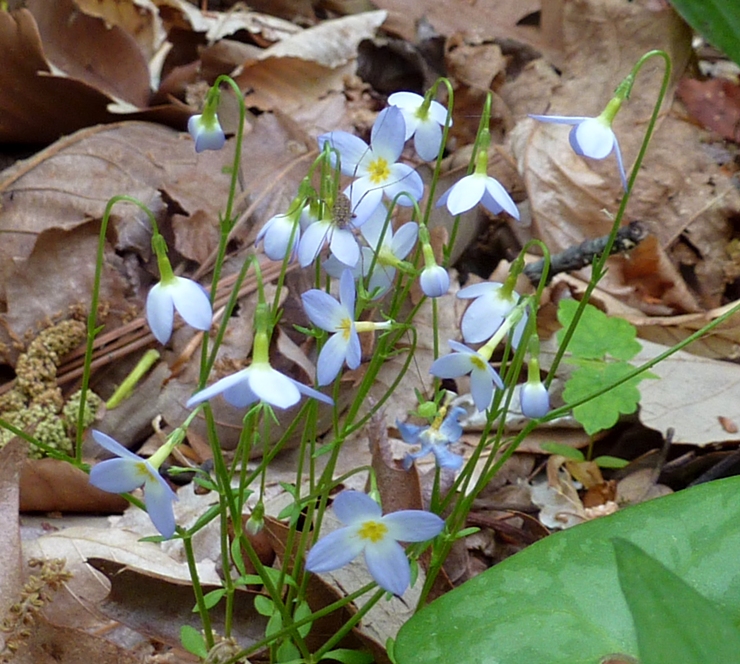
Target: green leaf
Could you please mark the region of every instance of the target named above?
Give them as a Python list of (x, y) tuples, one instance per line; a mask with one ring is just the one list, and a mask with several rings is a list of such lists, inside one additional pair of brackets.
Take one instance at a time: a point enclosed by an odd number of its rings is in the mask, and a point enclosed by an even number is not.
[[(642, 374), (600, 396), (576, 407), (573, 412), (576, 419), (583, 425), (586, 432), (590, 435), (615, 425), (620, 415), (634, 413), (641, 397), (637, 386), (646, 375)], [(563, 394), (563, 398), (566, 404), (574, 403), (601, 389), (606, 388), (632, 371), (634, 367), (625, 362), (613, 362), (581, 367), (576, 370), (566, 384)]]
[[(624, 319), (613, 317), (609, 317), (594, 306), (587, 304), (567, 349), (573, 356), (588, 359), (603, 359), (608, 354), (615, 359), (628, 360), (635, 356), (641, 349), (641, 345), (636, 340), (636, 328)], [(572, 321), (579, 303), (574, 300), (565, 299), (560, 301), (557, 316), (560, 323), (567, 329)], [(561, 343), (566, 330), (559, 330), (557, 340)]]
[[(304, 600), (299, 603), (294, 612), (294, 620), (297, 622), (311, 615), (311, 610), (307, 602)], [(311, 630), (312, 624), (310, 622), (298, 628), (298, 632), (301, 637), (305, 638)]]
[(629, 608), (622, 594), (615, 561), (612, 539), (619, 536), (641, 547), (649, 555), (669, 567), (709, 600), (722, 606), (727, 618), (737, 624), (740, 618), (740, 477), (708, 483), (635, 506), (547, 537), (474, 578), (420, 610), (400, 629), (393, 653), (398, 664), (438, 664), (480, 662), (503, 664), (597, 664), (603, 656), (613, 652), (638, 657), (637, 637)]
[(740, 4), (735, 0), (671, 0), (671, 3), (682, 17), (698, 32), (702, 34), (708, 41), (721, 50), (736, 63), (740, 64)]
[[(218, 588), (205, 594), (203, 598), (205, 605), (207, 609), (211, 609), (216, 606), (221, 599), (226, 594), (226, 590), (222, 588)], [(198, 608), (197, 604), (193, 607), (193, 612), (197, 612)]]
[(740, 657), (740, 633), (726, 613), (672, 571), (629, 541), (617, 538), (614, 542), (619, 581), (635, 624), (641, 664), (698, 664), (738, 662)]
[(551, 454), (557, 454), (576, 461), (581, 462), (585, 460), (583, 453), (579, 450), (570, 446), (553, 442), (547, 442), (540, 445), (542, 450)]
[(275, 611), (275, 609), (273, 600), (264, 595), (256, 595), (254, 599), (254, 605), (255, 609), (260, 615), (270, 617), (268, 616), (272, 616)]
[(337, 649), (328, 652), (323, 655), (323, 659), (328, 659), (340, 662), (343, 664), (371, 664), (374, 660), (373, 656), (368, 653), (349, 649)]
[(300, 650), (291, 642), (286, 640), (279, 645), (277, 652), (277, 662), (281, 664), (297, 664), (305, 661), (301, 656)]
[(180, 638), (184, 649), (203, 660), (207, 659), (208, 652), (203, 635), (196, 629), (189, 625), (183, 625), (180, 630)]
[(628, 465), (629, 462), (627, 460), (607, 455), (604, 455), (597, 457), (593, 460), (599, 467), (604, 468), (612, 468), (616, 469), (623, 468)]

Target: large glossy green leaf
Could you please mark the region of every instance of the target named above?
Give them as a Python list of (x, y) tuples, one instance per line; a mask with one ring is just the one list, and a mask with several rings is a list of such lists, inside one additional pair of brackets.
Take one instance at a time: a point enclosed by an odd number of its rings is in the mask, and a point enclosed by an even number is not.
[(639, 505), (551, 536), (499, 564), (424, 608), (400, 630), (395, 648), (397, 664), (597, 664), (605, 654), (621, 653), (637, 657), (637, 641), (632, 619), (619, 584), (612, 539), (618, 537), (631, 541), (685, 580), (708, 599), (720, 605), (737, 625), (740, 618), (740, 477), (700, 486)]
[(718, 606), (703, 596), (677, 575), (631, 542), (619, 538), (614, 541), (619, 580), (636, 628), (641, 664), (706, 664), (712, 662), (727, 664), (740, 661), (740, 632), (727, 614)]
[(679, 13), (694, 29), (705, 37), (708, 41), (721, 50), (736, 63), (740, 64), (740, 2), (736, 0), (670, 0), (672, 4)]

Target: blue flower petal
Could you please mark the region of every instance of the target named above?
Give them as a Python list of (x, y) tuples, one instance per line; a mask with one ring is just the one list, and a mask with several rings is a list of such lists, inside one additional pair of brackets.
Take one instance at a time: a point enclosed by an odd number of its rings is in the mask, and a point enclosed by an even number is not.
[(365, 558), (370, 574), (380, 587), (393, 594), (399, 596), (403, 595), (410, 583), (410, 568), (407, 556), (402, 546), (392, 539), (385, 538), (377, 542), (367, 544), (365, 548)]
[(352, 490), (345, 490), (340, 493), (334, 498), (333, 505), (334, 512), (339, 520), (344, 524), (351, 525), (359, 523), (363, 521), (380, 519), (382, 515), (382, 511), (378, 503), (365, 493)]

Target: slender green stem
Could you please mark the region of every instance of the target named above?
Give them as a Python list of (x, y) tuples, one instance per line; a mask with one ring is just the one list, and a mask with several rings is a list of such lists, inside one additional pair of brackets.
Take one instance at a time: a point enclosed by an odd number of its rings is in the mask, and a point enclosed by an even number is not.
[(203, 628), (207, 650), (213, 648), (215, 642), (210, 619), (210, 615), (205, 603), (203, 590), (201, 586), (193, 549), (191, 536), (183, 532), (183, 541), (187, 562), (197, 606)]
[(623, 219), (626, 207), (630, 199), (635, 181), (638, 175), (658, 118), (662, 104), (670, 84), (672, 67), (670, 58), (664, 51), (654, 50), (644, 55), (638, 62), (629, 76), (633, 78), (645, 62), (652, 57), (660, 57), (664, 59), (665, 65), (663, 79), (659, 93), (639, 151), (629, 178), (627, 191), (622, 197), (608, 240), (600, 257), (594, 262), (592, 270), (592, 278), (588, 283), (571, 322), (560, 344), (545, 382), (548, 387), (552, 381), (591, 296), (598, 283), (605, 273), (605, 266)]
[(94, 276), (90, 307), (87, 323), (87, 339), (80, 393), (80, 401), (77, 418), (77, 426), (75, 448), (75, 458), (78, 464), (82, 461), (82, 441), (84, 430), (85, 410), (87, 395), (91, 373), (92, 357), (95, 338), (102, 328), (97, 328), (97, 314), (98, 310), (103, 266), (105, 258), (104, 253), (107, 234), (107, 228), (113, 206), (120, 202), (127, 202), (137, 206), (149, 217), (153, 229), (157, 228), (155, 218), (151, 211), (140, 201), (132, 197), (124, 195), (113, 196), (108, 202), (102, 218), (97, 250), (95, 272)]

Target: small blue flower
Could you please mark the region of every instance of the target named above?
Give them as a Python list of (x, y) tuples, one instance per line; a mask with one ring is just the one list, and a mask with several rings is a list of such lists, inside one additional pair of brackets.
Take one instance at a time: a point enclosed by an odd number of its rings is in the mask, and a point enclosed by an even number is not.
[(402, 112), (406, 127), (405, 140), (414, 137), (414, 145), (417, 153), (423, 160), (430, 161), (438, 157), (443, 134), (442, 129), (447, 119), (447, 109), (436, 101), (431, 101), (427, 109), (424, 109), (424, 97), (415, 93), (407, 92), (397, 92), (389, 96), (388, 103), (393, 106), (397, 106)]
[(492, 402), (494, 393), (494, 386), (501, 390), (504, 386), (503, 382), (498, 374), (489, 363), (490, 356), (486, 357), (462, 344), (453, 340), (447, 341), (454, 352), (439, 358), (433, 362), (430, 368), (430, 373), (440, 378), (458, 378), (465, 375), (470, 374), (470, 385), (472, 398), (477, 409), (482, 412), (489, 408)]
[(190, 116), (188, 123), (188, 131), (194, 140), (196, 153), (199, 153), (205, 150), (219, 150), (225, 145), (225, 136), (218, 119), (215, 113), (209, 114), (205, 114)]
[(596, 117), (532, 115), (528, 116), (540, 122), (573, 125), (569, 135), (569, 140), (572, 148), (577, 155), (599, 160), (603, 159), (615, 152), (620, 176), (624, 190), (627, 191), (627, 180), (618, 141), (612, 129), (607, 110), (601, 115)]
[(146, 316), (150, 329), (157, 340), (163, 344), (167, 343), (172, 333), (175, 308), (189, 326), (204, 331), (209, 330), (212, 322), (212, 310), (209, 298), (204, 289), (197, 283), (187, 278), (171, 275), (166, 276), (149, 291), (146, 304)]
[(361, 364), (361, 350), (358, 331), (367, 331), (390, 328), (391, 322), (379, 323), (364, 321), (356, 323), (354, 314), (356, 294), (354, 279), (351, 270), (345, 269), (340, 279), (340, 297), (338, 301), (326, 292), (318, 289), (312, 289), (301, 295), (306, 313), (313, 324), (326, 331), (332, 333), (320, 352), (317, 364), (317, 381), (320, 386), (327, 385), (335, 379), (345, 362), (350, 369), (355, 369)]
[(308, 571), (316, 573), (330, 572), (348, 564), (363, 551), (370, 574), (380, 587), (397, 596), (403, 595), (410, 583), (410, 565), (404, 549), (399, 542), (420, 542), (432, 539), (442, 531), (445, 522), (438, 516), (422, 510), (402, 510), (383, 516), (380, 506), (371, 498), (363, 493), (347, 490), (334, 497), (333, 509), (337, 517), (345, 526), (325, 536), (314, 545), (307, 556), (305, 566)]
[(185, 405), (189, 408), (221, 394), (228, 403), (237, 408), (244, 408), (258, 401), (262, 401), (278, 408), (285, 409), (299, 402), (301, 394), (332, 405), (333, 399), (291, 378), (271, 367), (269, 361), (263, 362), (255, 360), (248, 367), (221, 379), (212, 385), (194, 394)]
[(356, 227), (362, 226), (381, 202), (383, 195), (391, 199), (404, 192), (408, 195), (398, 197), (398, 205), (411, 205), (422, 198), (424, 186), (419, 174), (408, 165), (397, 163), (404, 147), (406, 128), (401, 110), (393, 105), (383, 110), (378, 116), (372, 130), (370, 147), (361, 139), (347, 132), (335, 131), (318, 137), (320, 149), (328, 142), (341, 155), (341, 170), (343, 174), (358, 177), (344, 192), (349, 196)]
[(439, 467), (459, 470), (463, 463), (463, 457), (451, 452), (448, 447), (459, 440), (463, 432), (462, 426), (458, 422), (459, 417), (466, 412), (462, 407), (453, 407), (441, 422), (435, 422), (429, 426), (418, 426), (397, 421), (396, 425), (404, 441), (412, 445), (421, 445), (421, 451), (407, 454), (404, 460), (404, 467), (407, 471), (415, 460), (430, 453), (434, 454)]
[(104, 448), (120, 458), (103, 461), (95, 465), (90, 472), (90, 484), (104, 491), (115, 493), (123, 493), (130, 492), (139, 487), (144, 486), (144, 501), (149, 515), (155, 527), (166, 538), (171, 538), (175, 531), (175, 521), (173, 503), (178, 497), (161, 476), (154, 465), (133, 453), (109, 436), (94, 429), (92, 435), (95, 441)]

